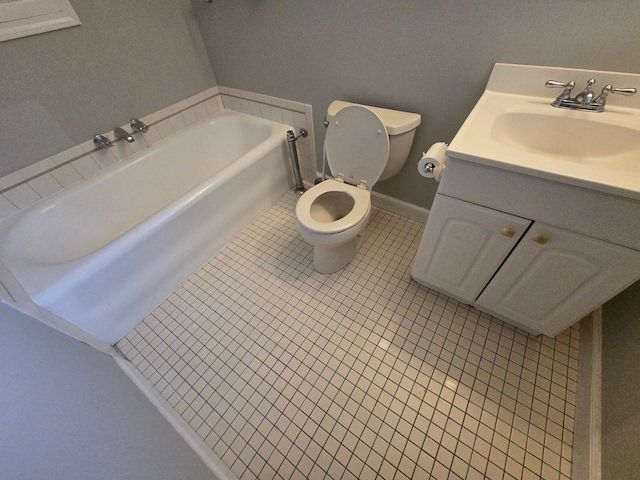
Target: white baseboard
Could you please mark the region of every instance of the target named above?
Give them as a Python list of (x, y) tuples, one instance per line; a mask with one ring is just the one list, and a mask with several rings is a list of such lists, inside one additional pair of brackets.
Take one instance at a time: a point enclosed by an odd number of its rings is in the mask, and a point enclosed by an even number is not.
[(166, 401), (140, 373), (135, 368), (130, 362), (123, 358), (118, 357), (114, 357), (117, 364), (124, 372), (143, 393), (169, 423), (185, 441), (212, 472), (217, 480), (237, 480), (237, 478), (225, 464), (215, 454), (189, 425)]
[(425, 224), (430, 210), (398, 199), (381, 193), (373, 191), (372, 194), (372, 202), (373, 206), (399, 214), (420, 222)]

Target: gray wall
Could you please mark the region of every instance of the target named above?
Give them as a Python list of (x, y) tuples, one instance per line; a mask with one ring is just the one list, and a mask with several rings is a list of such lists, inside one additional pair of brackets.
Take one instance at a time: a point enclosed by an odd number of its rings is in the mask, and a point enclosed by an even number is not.
[(342, 99), (419, 112), (423, 117), (408, 164), (398, 176), (376, 186), (376, 190), (422, 206), (430, 206), (436, 188), (436, 184), (416, 175), (416, 164), (421, 151), (436, 141), (451, 139), (481, 94), (495, 61), (640, 72), (640, 50), (637, 43), (640, 20), (637, 0), (548, 0), (526, 1), (502, 0), (377, 0), (373, 1), (317, 0), (221, 0), (210, 3), (194, 0), (194, 6), (211, 60), (220, 84), (313, 104), (319, 159), (324, 135), (322, 122), (326, 108), (332, 99)]
[(640, 479), (640, 281), (606, 304), (603, 309), (602, 420), (602, 479)]
[(0, 477), (15, 480), (134, 479), (139, 480), (212, 479), (213, 475), (139, 390), (116, 365), (113, 359), (0, 303)]
[(142, 116), (167, 106), (214, 85), (215, 80), (189, 0), (70, 0), (81, 20), (81, 26), (0, 43), (0, 176), (89, 139), (95, 133), (108, 131), (127, 122), (131, 116)]

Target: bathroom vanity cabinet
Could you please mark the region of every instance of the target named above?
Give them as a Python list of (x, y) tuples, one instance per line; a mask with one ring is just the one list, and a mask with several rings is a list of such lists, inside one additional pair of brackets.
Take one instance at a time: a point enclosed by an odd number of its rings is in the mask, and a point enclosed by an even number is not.
[(451, 158), (430, 213), (412, 271), (415, 280), (533, 333), (541, 333), (554, 336), (593, 310), (640, 277), (640, 201), (453, 158)]

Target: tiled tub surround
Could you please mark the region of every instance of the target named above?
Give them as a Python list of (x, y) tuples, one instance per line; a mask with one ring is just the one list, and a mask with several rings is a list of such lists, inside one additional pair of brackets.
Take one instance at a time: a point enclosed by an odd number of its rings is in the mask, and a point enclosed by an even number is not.
[(302, 128), (306, 128), (310, 135), (306, 138), (300, 137), (297, 142), (301, 173), (304, 180), (312, 183), (316, 174), (316, 154), (313, 118), (311, 105), (301, 103), (223, 86), (219, 86), (219, 90), (225, 107), (230, 109), (293, 126), (295, 127), (297, 133)]
[[(216, 86), (140, 119), (151, 126), (148, 132), (134, 135), (135, 142), (130, 144), (123, 141), (116, 142), (112, 132), (105, 132), (105, 136), (115, 142), (113, 147), (103, 150), (96, 149), (91, 140), (0, 178), (0, 219), (31, 206), (36, 202), (80, 181), (87, 180), (102, 169), (112, 165), (194, 123), (224, 108), (234, 110), (293, 126), (298, 130), (305, 127), (310, 133), (309, 137), (300, 140), (298, 145), (302, 172), (305, 180), (312, 181), (315, 174), (315, 152), (313, 136), (313, 122), (310, 105), (221, 86)], [(130, 131), (129, 124), (123, 126), (124, 130)]]
[(296, 198), (288, 192), (278, 204), (260, 216), (118, 344), (135, 366), (239, 478), (424, 479), (570, 479), (579, 335), (577, 326), (554, 338), (536, 338), (411, 281), (408, 271), (421, 235), (422, 224), (383, 210), (374, 210), (365, 241), (355, 260), (345, 270), (331, 275), (317, 274), (312, 267), (312, 250), (296, 233), (293, 214)]

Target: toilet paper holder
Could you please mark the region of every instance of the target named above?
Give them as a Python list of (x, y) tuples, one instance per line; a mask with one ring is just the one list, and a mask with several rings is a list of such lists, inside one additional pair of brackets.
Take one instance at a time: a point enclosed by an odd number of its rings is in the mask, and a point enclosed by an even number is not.
[(423, 174), (427, 175), (430, 177), (432, 177), (434, 173), (436, 166), (434, 163), (430, 162), (426, 162), (423, 166)]
[(447, 159), (446, 151), (448, 147), (447, 143), (443, 142), (439, 142), (432, 145), (427, 152), (424, 152), (422, 157), (418, 163), (418, 170), (419, 174), (427, 178), (432, 178), (439, 182), (442, 173)]

